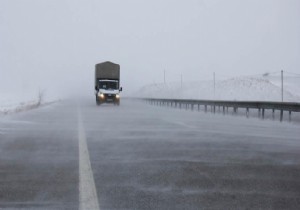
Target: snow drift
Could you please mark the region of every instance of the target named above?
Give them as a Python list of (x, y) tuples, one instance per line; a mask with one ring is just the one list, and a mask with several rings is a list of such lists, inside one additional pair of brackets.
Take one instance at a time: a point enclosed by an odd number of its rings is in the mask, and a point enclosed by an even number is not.
[[(213, 81), (200, 81), (186, 82), (182, 84), (180, 82), (176, 82), (163, 84), (152, 84), (145, 86), (139, 90), (136, 94), (140, 97), (163, 98), (190, 99), (224, 100), (255, 101), (281, 101), (281, 82), (280, 77), (259, 76), (255, 77), (240, 77), (221, 80), (216, 81), (215, 92), (214, 91), (214, 86)], [(298, 95), (300, 90), (300, 83), (299, 78), (289, 77), (284, 79), (284, 102), (300, 102), (300, 95)]]

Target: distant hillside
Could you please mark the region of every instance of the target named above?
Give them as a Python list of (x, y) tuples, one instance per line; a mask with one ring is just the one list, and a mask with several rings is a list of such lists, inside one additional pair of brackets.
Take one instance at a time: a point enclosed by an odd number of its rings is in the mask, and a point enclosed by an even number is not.
[[(213, 81), (200, 81), (184, 83), (181, 88), (181, 83), (176, 82), (164, 84), (151, 84), (143, 87), (137, 93), (139, 97), (171, 98), (186, 99), (205, 99), (228, 100), (240, 100), (263, 101), (281, 101), (281, 82), (280, 77), (259, 76), (255, 77), (240, 77), (216, 81), (216, 89), (214, 97)], [(300, 102), (300, 83), (299, 78), (287, 77), (284, 81), (284, 101), (295, 102)]]

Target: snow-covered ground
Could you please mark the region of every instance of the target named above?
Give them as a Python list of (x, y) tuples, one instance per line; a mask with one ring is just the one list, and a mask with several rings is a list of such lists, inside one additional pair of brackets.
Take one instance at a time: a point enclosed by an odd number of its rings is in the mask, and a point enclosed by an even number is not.
[[(162, 84), (152, 84), (145, 86), (139, 90), (136, 94), (139, 97), (168, 98), (187, 99), (232, 100), (261, 101), (281, 101), (281, 79), (280, 75), (268, 75), (266, 76), (251, 76), (231, 78), (230, 79), (216, 80), (215, 93), (214, 92), (214, 86), (213, 81), (202, 81), (184, 82), (181, 87), (181, 82), (177, 82)], [(290, 76), (284, 76), (284, 101), (289, 102), (300, 102), (300, 77)]]
[[(5, 114), (17, 112), (28, 109), (30, 109), (39, 105), (39, 91), (25, 91), (15, 92), (3, 91), (4, 90), (0, 91), (0, 115)], [(58, 100), (58, 97), (52, 94), (50, 96), (49, 92), (48, 95), (46, 91), (42, 93), (42, 97), (41, 104), (42, 104)]]
[[(163, 84), (152, 84), (144, 86), (133, 95), (140, 97), (167, 98), (188, 99), (233, 100), (265, 101), (281, 101), (281, 79), (280, 74), (272, 74), (265, 76), (256, 76), (238, 77), (220, 80), (216, 80), (215, 94), (214, 95), (213, 80), (184, 82), (181, 87), (181, 82), (175, 82)], [(11, 92), (0, 90), (0, 114), (15, 112), (37, 104), (39, 91), (37, 90), (23, 90), (19, 92), (15, 91)], [(289, 102), (300, 102), (300, 77), (296, 76), (286, 75), (284, 78), (284, 101)], [(48, 91), (45, 91), (43, 97), (42, 103), (45, 103), (58, 100), (58, 96)]]

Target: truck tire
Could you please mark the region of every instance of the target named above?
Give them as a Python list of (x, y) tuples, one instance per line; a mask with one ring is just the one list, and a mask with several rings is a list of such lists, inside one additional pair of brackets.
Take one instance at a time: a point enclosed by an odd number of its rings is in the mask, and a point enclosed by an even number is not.
[(100, 106), (99, 105), (101, 104), (100, 101), (99, 102), (97, 95), (96, 97), (96, 105)]

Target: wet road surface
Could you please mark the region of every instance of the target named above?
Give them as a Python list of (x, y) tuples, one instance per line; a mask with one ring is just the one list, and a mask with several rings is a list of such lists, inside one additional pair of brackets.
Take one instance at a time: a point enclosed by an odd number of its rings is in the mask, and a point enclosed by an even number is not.
[(105, 105), (97, 107), (92, 99), (87, 99), (77, 103), (67, 101), (18, 114), (0, 117), (0, 209), (300, 209), (300, 130), (298, 124), (277, 122), (252, 118), (248, 119), (237, 116), (230, 116), (157, 107), (129, 100), (123, 100), (121, 106)]

